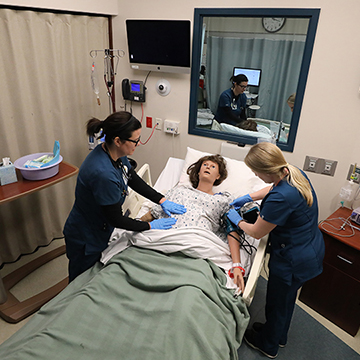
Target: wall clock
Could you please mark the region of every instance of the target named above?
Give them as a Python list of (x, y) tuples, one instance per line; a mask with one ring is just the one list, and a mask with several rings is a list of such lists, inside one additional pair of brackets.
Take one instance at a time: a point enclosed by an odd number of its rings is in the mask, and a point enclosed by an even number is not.
[(285, 24), (286, 18), (273, 18), (265, 17), (267, 18), (262, 18), (262, 24), (264, 28), (267, 32), (274, 33), (280, 30), (284, 25)]

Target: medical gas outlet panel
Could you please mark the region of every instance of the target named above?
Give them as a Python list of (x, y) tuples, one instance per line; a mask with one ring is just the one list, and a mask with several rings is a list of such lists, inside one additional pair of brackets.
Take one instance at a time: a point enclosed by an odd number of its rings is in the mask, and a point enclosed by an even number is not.
[(164, 122), (164, 132), (177, 135), (180, 134), (180, 121), (166, 120)]

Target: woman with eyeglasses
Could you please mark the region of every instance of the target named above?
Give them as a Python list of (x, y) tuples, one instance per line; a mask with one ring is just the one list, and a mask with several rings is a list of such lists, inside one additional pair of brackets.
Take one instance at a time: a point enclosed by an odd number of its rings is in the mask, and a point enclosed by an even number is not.
[(215, 118), (219, 123), (225, 123), (236, 126), (240, 124), (245, 120), (247, 120), (246, 113), (246, 106), (247, 98), (244, 92), (248, 85), (248, 78), (243, 74), (238, 74), (240, 75), (233, 76), (229, 79), (232, 83), (232, 87), (222, 92), (219, 99), (218, 106)]
[(141, 123), (130, 112), (120, 111), (109, 115), (104, 121), (94, 118), (88, 120), (86, 129), (89, 136), (94, 136), (101, 131), (101, 137), (105, 135), (105, 142), (97, 146), (86, 158), (80, 168), (75, 191), (75, 202), (66, 222), (64, 229), (67, 256), (69, 260), (69, 282), (100, 260), (101, 252), (107, 247), (110, 236), (115, 227), (133, 231), (143, 231), (151, 229), (169, 229), (177, 221), (173, 218), (159, 219), (149, 222), (137, 220), (124, 216), (122, 212), (122, 206), (128, 193), (128, 186), (135, 191), (146, 198), (160, 205), (167, 214), (181, 214), (187, 211), (184, 206), (170, 201), (151, 187), (136, 174), (127, 157), (133, 154), (140, 141)]

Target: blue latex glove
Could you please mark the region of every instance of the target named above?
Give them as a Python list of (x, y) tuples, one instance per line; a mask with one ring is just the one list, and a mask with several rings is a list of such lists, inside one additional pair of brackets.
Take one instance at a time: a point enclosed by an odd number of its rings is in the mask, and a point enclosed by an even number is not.
[(226, 215), (229, 220), (234, 224), (237, 226), (240, 221), (243, 220), (242, 218), (235, 209), (230, 209)]
[(168, 200), (165, 200), (161, 205), (162, 208), (165, 213), (169, 216), (172, 214), (170, 213), (179, 214), (183, 214), (186, 212), (186, 208), (182, 205), (178, 204)]
[(172, 228), (172, 224), (173, 225), (176, 223), (177, 219), (173, 218), (169, 217), (171, 218), (163, 218), (154, 220), (150, 222), (150, 225), (151, 229), (167, 230), (168, 229)]
[(249, 194), (242, 196), (236, 199), (231, 203), (230, 202), (230, 206), (232, 206), (236, 209), (240, 209), (243, 205), (249, 202), (252, 202), (253, 200)]

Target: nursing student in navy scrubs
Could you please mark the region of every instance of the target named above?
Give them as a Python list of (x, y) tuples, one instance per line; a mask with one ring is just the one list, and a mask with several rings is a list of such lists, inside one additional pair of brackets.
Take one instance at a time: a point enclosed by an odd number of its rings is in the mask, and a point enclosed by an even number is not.
[[(279, 347), (284, 347), (287, 342), (287, 336), (294, 308), (298, 289), (308, 280), (322, 273), (322, 263), (324, 255), (324, 241), (318, 226), (318, 205), (316, 195), (309, 180), (303, 171), (287, 163), (280, 149), (273, 143), (263, 142), (252, 146), (245, 158), (246, 164), (261, 180), (272, 185), (253, 193), (242, 196), (231, 203), (236, 208), (229, 211), (228, 218), (244, 232), (256, 238), (260, 238), (268, 234), (270, 246), (269, 273), (265, 310), (266, 324), (254, 323), (253, 327), (245, 332), (245, 341), (252, 347), (270, 358), (276, 358)], [(262, 200), (259, 217), (254, 225), (244, 221), (235, 209), (253, 200)]]
[(138, 176), (131, 166), (127, 157), (133, 154), (140, 141), (141, 123), (130, 112), (120, 111), (109, 115), (104, 121), (94, 118), (87, 122), (87, 135), (94, 136), (102, 130), (101, 136), (105, 136), (105, 142), (99, 145), (89, 153), (80, 168), (75, 191), (75, 202), (67, 220), (64, 229), (67, 256), (69, 260), (69, 282), (100, 260), (101, 252), (107, 247), (110, 236), (115, 227), (133, 231), (142, 231), (152, 229), (169, 229), (177, 221), (173, 218), (159, 219), (149, 222), (137, 220), (124, 216), (122, 212), (122, 206), (128, 193), (128, 186), (135, 191), (146, 198), (162, 206), (163, 210), (169, 215), (173, 214), (181, 214), (187, 211), (184, 206), (165, 199), (163, 195), (156, 191)]
[(247, 98), (245, 94), (246, 87), (248, 86), (248, 78), (243, 74), (238, 74), (240, 75), (230, 77), (230, 81), (232, 82), (232, 87), (222, 92), (219, 99), (217, 111), (215, 115), (215, 119), (220, 123), (225, 123), (236, 126), (240, 124), (245, 120), (247, 120), (246, 113), (246, 106)]

